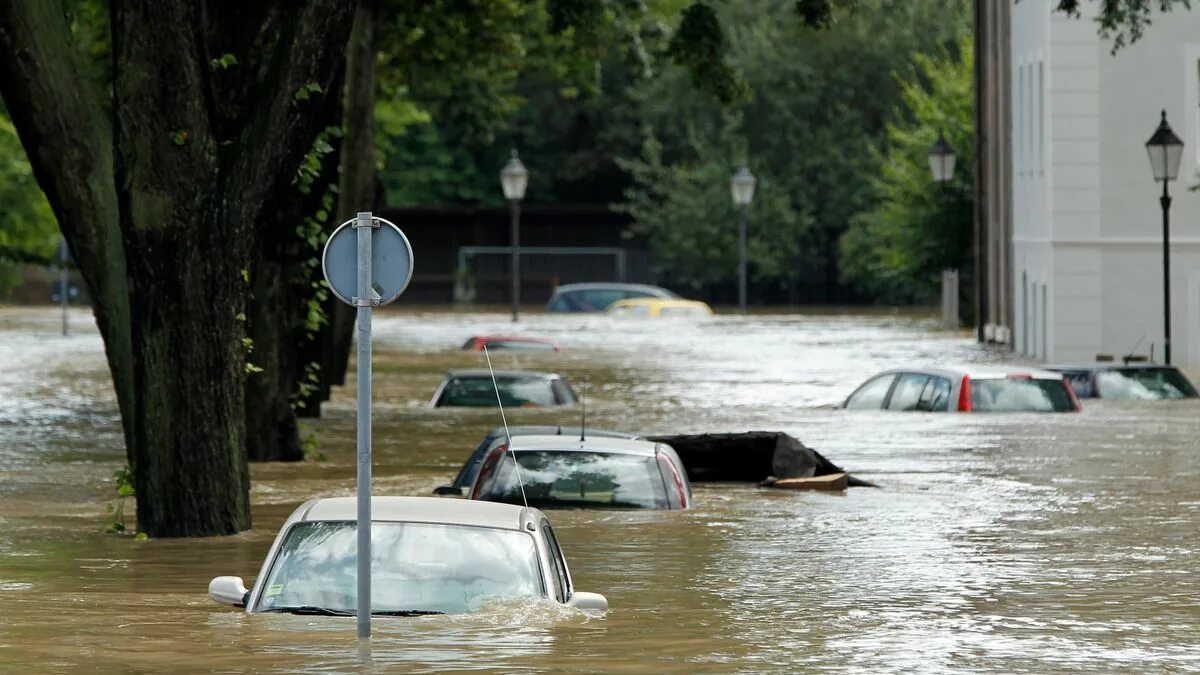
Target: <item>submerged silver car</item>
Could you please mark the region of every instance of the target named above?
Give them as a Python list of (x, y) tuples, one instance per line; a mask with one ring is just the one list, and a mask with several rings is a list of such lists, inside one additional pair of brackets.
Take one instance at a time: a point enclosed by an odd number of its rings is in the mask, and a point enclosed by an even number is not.
[(874, 376), (853, 392), (842, 405), (845, 409), (941, 412), (1075, 412), (1080, 410), (1080, 404), (1071, 386), (1060, 373), (1022, 367), (968, 365), (889, 370)]
[(512, 439), (498, 438), (485, 455), (470, 493), (470, 499), (518, 504), (524, 502), (543, 508), (601, 508), (681, 510), (691, 508), (692, 493), (687, 474), (677, 454), (668, 444), (642, 440), (593, 436), (584, 440), (563, 435), (523, 436), (514, 435)]
[[(490, 601), (548, 599), (584, 610), (607, 611), (605, 596), (575, 590), (563, 555), (547, 517), (537, 509), (506, 504), (421, 497), (373, 497), (372, 502), (372, 615), (404, 616), (471, 612)], [(357, 567), (356, 498), (311, 499), (293, 512), (277, 536), (250, 591), (240, 577), (220, 576), (211, 581), (208, 594), (215, 602), (244, 608), (247, 613), (267, 612), (343, 616), (356, 615)]]

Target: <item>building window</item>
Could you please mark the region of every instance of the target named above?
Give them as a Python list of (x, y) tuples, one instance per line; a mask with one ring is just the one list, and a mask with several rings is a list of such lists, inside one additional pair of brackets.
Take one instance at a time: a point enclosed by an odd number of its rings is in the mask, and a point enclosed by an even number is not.
[(1025, 111), (1024, 100), (1025, 90), (1024, 83), (1025, 69), (1021, 64), (1017, 69), (1017, 81), (1015, 101), (1015, 117), (1016, 137), (1013, 143), (1016, 156), (1016, 166), (1018, 175), (1023, 175), (1025, 167), (1024, 139), (1025, 135)]
[(1036, 119), (1038, 120), (1037, 147), (1037, 158), (1039, 174), (1044, 174), (1045, 168), (1045, 154), (1046, 118), (1044, 104), (1045, 91), (1044, 82), (1044, 61), (1039, 61), (1037, 65), (1037, 109)]

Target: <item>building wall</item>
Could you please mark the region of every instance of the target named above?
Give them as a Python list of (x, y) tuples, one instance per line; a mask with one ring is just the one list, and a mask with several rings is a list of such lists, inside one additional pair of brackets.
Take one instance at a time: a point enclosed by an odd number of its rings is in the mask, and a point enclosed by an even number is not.
[(1011, 0), (975, 0), (977, 96), (976, 100), (975, 239), (976, 304), (978, 308), (980, 341), (1010, 342), (1010, 325), (1013, 308), (1011, 276), (1013, 209), (1011, 76)]
[(1144, 144), (1157, 125), (1161, 108), (1186, 144), (1180, 182), (1172, 183), (1172, 266), (1173, 362), (1184, 365), (1200, 366), (1200, 194), (1185, 190), (1198, 182), (1195, 169), (1200, 161), (1200, 11), (1180, 11), (1158, 17), (1139, 42), (1113, 55), (1110, 44), (1099, 38), (1087, 3), (1084, 16), (1076, 20), (1055, 12), (1052, 0), (1021, 0), (1014, 8), (1011, 41), (1013, 57), (1013, 210), (1014, 348), (1021, 354), (1052, 361), (1093, 360), (1097, 354), (1121, 355), (1132, 352), (1162, 358), (1163, 305), (1161, 208), (1157, 199), (1162, 186), (1153, 182)]

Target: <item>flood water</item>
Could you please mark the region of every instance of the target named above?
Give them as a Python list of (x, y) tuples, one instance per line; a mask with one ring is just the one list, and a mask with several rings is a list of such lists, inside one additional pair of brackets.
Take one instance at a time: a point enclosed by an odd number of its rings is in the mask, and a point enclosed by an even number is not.
[[(526, 332), (556, 337), (566, 348), (561, 354), (493, 354), (497, 366), (555, 370), (568, 376), (588, 401), (588, 425), (647, 433), (785, 430), (881, 489), (852, 489), (843, 495), (771, 491), (748, 486), (696, 487), (697, 509), (679, 513), (551, 512), (578, 589), (607, 594), (612, 610), (602, 618), (544, 605), (496, 608), (471, 616), (377, 619), (369, 650), (358, 646), (353, 619), (247, 614), (212, 603), (205, 594), (210, 577), (231, 573), (252, 580), (278, 527), (294, 507), (311, 496), (350, 495), (354, 489), (354, 388), (342, 388), (312, 427), (324, 460), (253, 466), (254, 530), (229, 538), (142, 541), (106, 532), (113, 471), (124, 464), (119, 425), (98, 336), (86, 310), (72, 314), (72, 337), (60, 337), (57, 313), (48, 309), (0, 309), (0, 671), (423, 672), (453, 670), (696, 672), (832, 670), (884, 672), (1194, 671), (1200, 669), (1198, 403), (1086, 402), (1082, 414), (940, 415), (850, 412), (829, 408), (876, 370), (901, 364), (1012, 360), (917, 315), (819, 313), (716, 317), (698, 322), (614, 320), (605, 317), (530, 315), (514, 328), (503, 313), (380, 311), (375, 322), (375, 494), (423, 495), (448, 480), (498, 416), (494, 410), (430, 410), (427, 401), (447, 368), (483, 366), (482, 356), (455, 349), (471, 334)], [(509, 423), (577, 423), (579, 408), (510, 411)]]

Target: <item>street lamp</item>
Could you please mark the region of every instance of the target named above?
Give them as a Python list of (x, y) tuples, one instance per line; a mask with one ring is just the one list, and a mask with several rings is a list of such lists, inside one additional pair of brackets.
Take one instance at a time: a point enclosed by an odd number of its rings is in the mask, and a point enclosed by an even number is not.
[(511, 279), (512, 321), (516, 323), (518, 319), (520, 292), (519, 241), (519, 203), (524, 197), (528, 179), (528, 172), (523, 163), (519, 160), (517, 151), (513, 149), (509, 160), (500, 173), (501, 186), (505, 197), (510, 202), (511, 224), (510, 246), (511, 254)]
[[(938, 137), (927, 154), (933, 181), (942, 186), (943, 199), (949, 203), (948, 184), (953, 179), (956, 161), (955, 151), (945, 138), (943, 132), (939, 130)], [(947, 328), (956, 330), (959, 326), (958, 299), (958, 271), (954, 269), (943, 270), (942, 281), (942, 319)], [(946, 208), (946, 219), (950, 218), (949, 209)], [(947, 219), (947, 231), (950, 224)]]
[(956, 154), (940, 129), (938, 138), (930, 149), (928, 155), (931, 170), (934, 182), (945, 183), (953, 178), (956, 160)]
[(756, 180), (744, 163), (733, 175), (730, 182), (732, 198), (736, 206), (740, 207), (740, 215), (738, 232), (739, 260), (738, 274), (739, 278), (738, 297), (738, 304), (740, 313), (745, 314), (747, 310), (746, 290), (747, 286), (747, 246), (746, 235), (748, 207), (753, 198)]
[(1170, 127), (1166, 118), (1166, 111), (1162, 110), (1160, 124), (1145, 145), (1151, 162), (1154, 181), (1162, 181), (1163, 187), (1160, 203), (1162, 209), (1163, 231), (1164, 324), (1164, 355), (1166, 364), (1171, 364), (1171, 341), (1169, 233), (1169, 211), (1171, 200), (1167, 183), (1177, 179), (1179, 165), (1182, 157), (1183, 143)]

